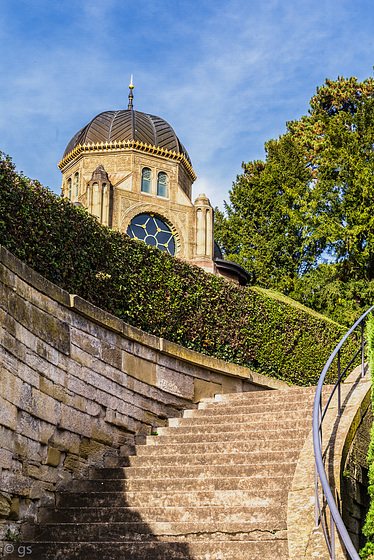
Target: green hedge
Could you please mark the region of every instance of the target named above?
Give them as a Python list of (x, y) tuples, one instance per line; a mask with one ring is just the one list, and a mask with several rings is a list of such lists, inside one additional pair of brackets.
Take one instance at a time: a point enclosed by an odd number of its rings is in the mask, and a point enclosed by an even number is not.
[(344, 328), (326, 319), (257, 291), (237, 286), (126, 236), (103, 226), (84, 210), (55, 195), (37, 183), (17, 173), (10, 158), (0, 153), (0, 243), (20, 259), (42, 275), (71, 293), (77, 294), (134, 326), (199, 352), (249, 367), (263, 373), (301, 385), (315, 384), (328, 355), (344, 333)]

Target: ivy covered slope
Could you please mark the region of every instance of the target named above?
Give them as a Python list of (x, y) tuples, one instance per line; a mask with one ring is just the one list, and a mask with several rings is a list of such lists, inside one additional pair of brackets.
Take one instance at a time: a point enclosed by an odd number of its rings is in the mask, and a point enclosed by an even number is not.
[(103, 226), (84, 210), (53, 194), (39, 184), (17, 173), (11, 159), (0, 153), (0, 243), (25, 263), (54, 283), (139, 328), (202, 353), (250, 367), (263, 373), (302, 385), (315, 384), (329, 354), (344, 332), (342, 327), (331, 321), (251, 289), (242, 288), (187, 264), (160, 251)]

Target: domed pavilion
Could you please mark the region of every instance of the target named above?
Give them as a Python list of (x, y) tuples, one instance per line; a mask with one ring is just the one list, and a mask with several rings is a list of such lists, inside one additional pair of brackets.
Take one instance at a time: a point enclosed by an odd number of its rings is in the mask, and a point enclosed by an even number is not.
[(224, 261), (213, 239), (213, 210), (207, 197), (201, 194), (192, 204), (192, 185), (196, 178), (188, 153), (170, 125), (163, 118), (133, 110), (133, 86), (131, 82), (127, 110), (106, 111), (96, 116), (71, 139), (58, 166), (63, 174), (62, 195), (75, 203), (81, 205), (98, 218), (101, 223), (145, 242), (210, 272), (220, 274), (242, 284), (248, 282), (248, 274), (238, 265)]

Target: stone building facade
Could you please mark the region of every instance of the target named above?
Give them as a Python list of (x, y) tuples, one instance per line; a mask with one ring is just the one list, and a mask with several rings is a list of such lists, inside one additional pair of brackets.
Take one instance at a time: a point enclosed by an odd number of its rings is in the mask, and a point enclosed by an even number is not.
[(192, 185), (196, 178), (188, 153), (170, 125), (162, 119), (133, 109), (133, 87), (131, 83), (127, 110), (104, 112), (98, 115), (72, 138), (66, 149), (62, 160), (58, 165), (63, 174), (62, 195), (73, 202), (86, 208), (104, 224), (145, 242), (212, 273), (220, 274), (241, 284), (247, 284), (248, 275), (242, 267), (224, 260), (218, 247), (214, 243), (214, 212), (209, 200), (203, 193), (192, 203)]

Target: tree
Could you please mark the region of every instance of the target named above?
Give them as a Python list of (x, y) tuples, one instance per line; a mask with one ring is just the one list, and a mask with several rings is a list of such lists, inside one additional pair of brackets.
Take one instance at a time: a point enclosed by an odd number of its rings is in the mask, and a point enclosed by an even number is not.
[[(339, 79), (334, 82), (327, 80), (311, 100), (309, 114), (296, 121), (287, 123), (287, 132), (277, 140), (272, 140), (265, 145), (266, 161), (243, 164), (244, 172), (237, 178), (230, 193), (230, 204), (225, 204), (226, 214), (217, 213), (216, 237), (226, 257), (241, 264), (250, 271), (253, 283), (280, 290), (345, 322), (366, 305), (373, 290), (369, 285), (374, 279), (374, 217), (372, 207), (374, 200), (374, 82), (372, 78), (359, 83), (356, 78)], [(335, 308), (332, 312), (331, 290), (322, 290), (324, 299), (315, 295), (322, 285), (327, 286), (333, 277), (336, 290)], [(328, 259), (330, 265), (320, 265), (322, 256)], [(343, 314), (336, 310), (343, 305), (346, 310)], [(354, 302), (347, 303), (348, 293)], [(347, 283), (351, 289), (345, 290)]]
[(243, 174), (237, 178), (230, 193), (230, 205), (225, 204), (227, 218), (221, 213), (217, 212), (216, 227), (216, 235), (226, 257), (239, 263), (249, 271), (253, 283), (266, 287), (272, 287), (284, 291), (289, 291), (295, 278), (309, 270), (321, 250), (320, 245), (311, 238), (308, 224), (304, 219), (305, 207), (309, 202), (309, 190), (310, 173), (304, 164), (302, 151), (291, 136), (287, 135), (277, 141), (271, 141), (266, 144), (267, 158), (266, 163), (259, 161), (243, 164)]

